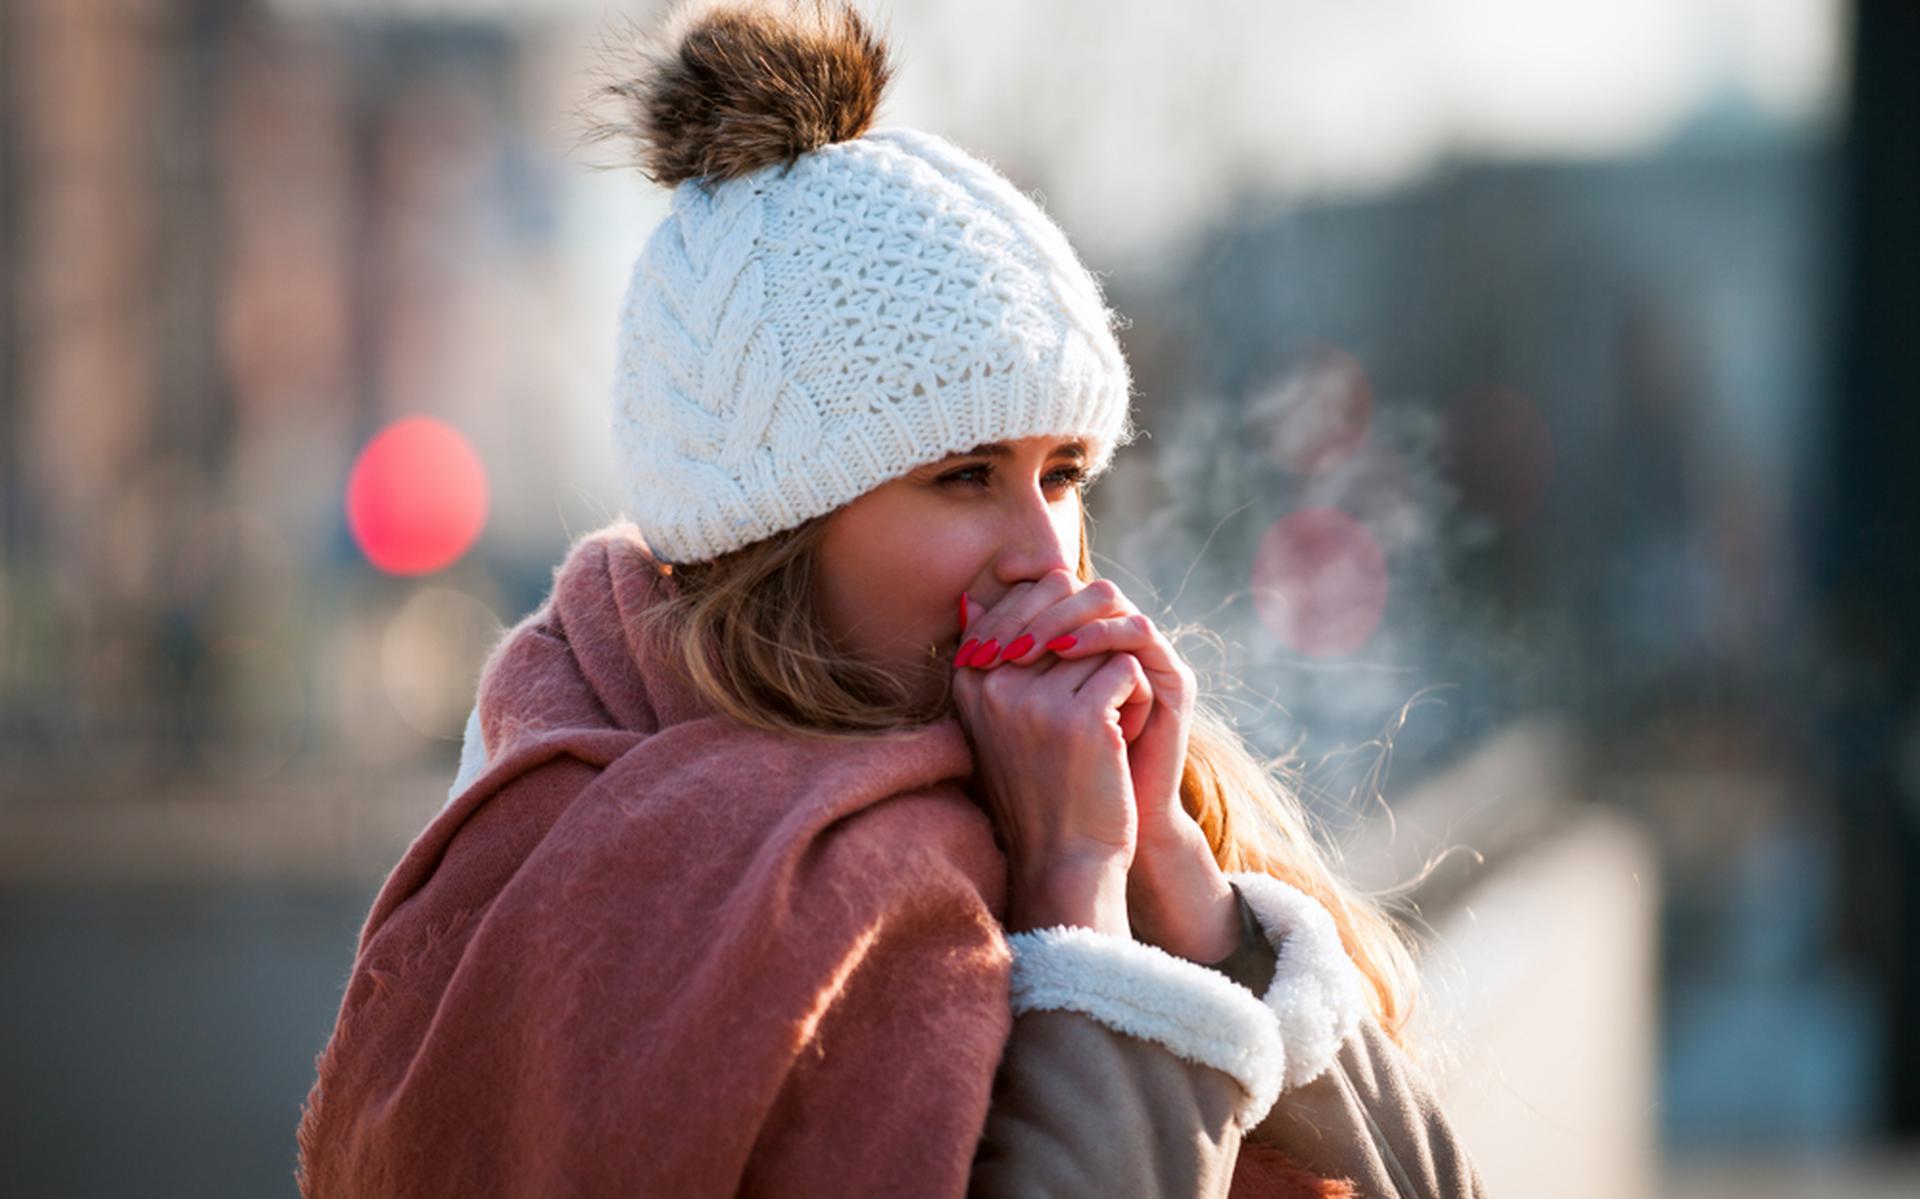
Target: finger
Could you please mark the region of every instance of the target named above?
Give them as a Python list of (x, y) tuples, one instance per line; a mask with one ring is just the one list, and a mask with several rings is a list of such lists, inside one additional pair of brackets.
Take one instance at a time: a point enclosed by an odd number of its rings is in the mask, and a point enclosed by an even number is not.
[[(1108, 658), (1075, 692), (1076, 696), (1086, 702), (1123, 712), (1126, 707), (1151, 706), (1151, 689), (1143, 668), (1131, 654), (1117, 653)], [(1118, 722), (1124, 730), (1127, 722), (1123, 719)]]
[(1031, 637), (1020, 654), (1002, 657), (1003, 661), (1024, 665), (1030, 664), (1057, 650), (1050, 645), (1063, 635), (1076, 634), (1079, 627), (1098, 618), (1129, 615), (1137, 610), (1116, 585), (1105, 579), (1097, 579), (1030, 618), (1009, 645), (1020, 645), (1025, 638)]
[(1052, 651), (1059, 657), (1070, 660), (1083, 656), (1122, 651), (1136, 654), (1151, 677), (1179, 674), (1181, 664), (1178, 654), (1171, 642), (1149, 617), (1140, 612), (1131, 615), (1092, 620), (1073, 631), (1074, 644)]
[[(1167, 637), (1143, 613), (1093, 622), (1080, 630), (1080, 640), (1073, 646), (1056, 652), (1056, 659), (1062, 662), (1084, 660), (1079, 654), (1098, 659), (1108, 653), (1129, 652), (1139, 661), (1149, 682), (1155, 703), (1177, 711), (1186, 709), (1196, 693), (1195, 676)], [(1133, 734), (1144, 731), (1150, 712), (1138, 713), (1140, 724)]]
[(981, 641), (975, 631), (985, 611), (984, 606), (963, 593), (960, 603), (961, 619), (958, 637), (959, 644), (951, 662), (956, 669), (969, 659)]
[(1000, 650), (1016, 640), (1021, 629), (1037, 614), (1048, 609), (1080, 585), (1071, 572), (1064, 568), (1056, 568), (1035, 579), (1017, 584), (997, 600), (992, 607), (980, 611), (977, 618), (970, 607), (966, 638), (975, 642), (975, 650), (968, 654), (956, 656), (956, 664), (965, 666), (982, 665), (997, 659)]
[(1123, 740), (1129, 744), (1142, 732), (1149, 720), (1154, 707), (1154, 693), (1150, 679), (1137, 659), (1133, 658), (1132, 671), (1136, 684), (1119, 708), (1119, 720)]
[(964, 686), (973, 694), (989, 697), (993, 706), (1002, 710), (1031, 709), (1054, 710), (1070, 707), (1076, 703), (1076, 691), (1106, 663), (1106, 656), (1098, 655), (1067, 662), (1049, 661), (1038, 666), (1019, 670), (963, 670), (955, 672), (956, 692)]
[(1143, 694), (1138, 692), (1120, 708), (1121, 731), (1123, 740), (1130, 744), (1136, 740), (1144, 730), (1150, 719), (1153, 709), (1153, 697), (1150, 678)]
[[(957, 648), (952, 663), (955, 668), (968, 664), (978, 650), (989, 637), (983, 630), (990, 609), (970, 595), (963, 593), (961, 607), (965, 614)], [(1002, 602), (1008, 597), (1002, 596)]]
[[(1029, 703), (1045, 709), (1071, 705), (1077, 702), (1077, 691), (1108, 662), (1110, 655), (1092, 655), (1068, 661), (1052, 659), (1035, 666), (1019, 670), (968, 670), (955, 672), (956, 691), (960, 690), (964, 680), (971, 685), (971, 694), (990, 696), (994, 707), (1013, 709)], [(1151, 691), (1135, 702), (1151, 700)]]
[(978, 640), (978, 651), (963, 664), (983, 667), (997, 659), (1001, 650), (1014, 641), (1020, 628), (1035, 614), (1046, 609), (1079, 587), (1079, 581), (1066, 568), (1056, 568), (1033, 580), (1016, 585), (983, 614), (977, 634), (970, 628)]

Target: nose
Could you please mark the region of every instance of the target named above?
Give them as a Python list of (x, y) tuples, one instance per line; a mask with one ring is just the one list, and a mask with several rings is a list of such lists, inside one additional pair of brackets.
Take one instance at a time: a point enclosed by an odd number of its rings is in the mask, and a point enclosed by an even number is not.
[(995, 578), (1004, 586), (1036, 579), (1053, 569), (1064, 568), (1073, 573), (1078, 561), (1080, 526), (1077, 502), (1053, 502), (1037, 487), (1022, 489), (1016, 498), (1010, 499), (1002, 514), (1004, 533), (994, 566)]

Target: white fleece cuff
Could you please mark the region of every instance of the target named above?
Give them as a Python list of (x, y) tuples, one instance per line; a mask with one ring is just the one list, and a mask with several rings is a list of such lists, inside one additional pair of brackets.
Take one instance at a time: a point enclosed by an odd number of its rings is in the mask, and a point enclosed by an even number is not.
[(1076, 927), (1057, 927), (1012, 934), (1012, 1006), (1015, 1016), (1034, 1010), (1073, 1010), (1121, 1033), (1161, 1044), (1181, 1058), (1217, 1069), (1237, 1079), (1245, 1094), (1235, 1117), (1241, 1128), (1250, 1128), (1263, 1118), (1279, 1094), (1287, 1065), (1279, 1028), (1268, 1008), (1245, 988), (1210, 969), (1139, 942)]
[(457, 773), (449, 789), (448, 796), (442, 808), (449, 806), (486, 767), (486, 753), (477, 705), (471, 711), (465, 726)]
[(1277, 1020), (1280, 1039), (1285, 1047), (1285, 1090), (1295, 1088), (1319, 1076), (1331, 1064), (1342, 1043), (1358, 1028), (1368, 1012), (1366, 981), (1345, 950), (1331, 915), (1322, 905), (1295, 887), (1263, 873), (1243, 872), (1228, 875), (1242, 893), (1277, 952), (1275, 975), (1262, 1001)]

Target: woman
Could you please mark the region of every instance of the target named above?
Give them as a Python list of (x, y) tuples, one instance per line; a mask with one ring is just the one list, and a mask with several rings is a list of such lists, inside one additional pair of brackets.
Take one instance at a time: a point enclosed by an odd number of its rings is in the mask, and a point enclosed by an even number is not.
[(1289, 796), (1195, 693), (1193, 674), (1154, 623), (1091, 568), (1082, 492), (1130, 438), (1128, 374), (1097, 286), (1041, 209), (981, 161), (917, 130), (869, 128), (888, 75), (884, 49), (850, 7), (706, 3), (677, 10), (627, 98), (647, 174), (675, 190), (673, 210), (639, 257), (622, 315), (615, 437), (634, 517), (574, 546), (546, 603), (505, 637), (487, 662), (462, 775), (446, 808), (412, 845), (375, 900), (300, 1129), (302, 1192), (331, 1195), (1477, 1195), (1479, 1180), (1397, 1043), (1411, 1003), (1411, 965), (1389, 922), (1329, 871)]

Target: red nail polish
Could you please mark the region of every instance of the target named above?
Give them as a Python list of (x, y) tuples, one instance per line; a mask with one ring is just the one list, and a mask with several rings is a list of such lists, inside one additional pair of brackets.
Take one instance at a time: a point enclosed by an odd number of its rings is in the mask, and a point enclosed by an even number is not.
[(1070, 635), (1064, 635), (1046, 643), (1046, 648), (1050, 650), (1059, 651), (1070, 648), (1077, 643), (1077, 638)]
[(996, 656), (999, 646), (997, 639), (990, 639), (978, 648), (968, 665), (974, 667), (983, 667), (990, 664)]
[(963, 665), (972, 653), (977, 643), (977, 639), (969, 639), (960, 648), (955, 657), (953, 665), (957, 667)]
[(1005, 660), (1011, 660), (1019, 657), (1030, 649), (1034, 642), (1034, 638), (1029, 634), (1024, 634), (1007, 647), (1003, 656)]

